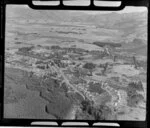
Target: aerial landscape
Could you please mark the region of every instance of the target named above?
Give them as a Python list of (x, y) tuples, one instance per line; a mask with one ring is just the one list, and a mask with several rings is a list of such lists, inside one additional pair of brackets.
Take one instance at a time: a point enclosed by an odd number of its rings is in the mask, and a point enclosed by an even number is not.
[(6, 10), (5, 55), (5, 69), (4, 92), (4, 118), (49, 119), (56, 119), (89, 120), (145, 120), (146, 115), (147, 71), (147, 10), (139, 12), (133, 11), (135, 12), (121, 13), (117, 12), (101, 13), (91, 13), (84, 11), (70, 11), (34, 10), (26, 6), (8, 5)]

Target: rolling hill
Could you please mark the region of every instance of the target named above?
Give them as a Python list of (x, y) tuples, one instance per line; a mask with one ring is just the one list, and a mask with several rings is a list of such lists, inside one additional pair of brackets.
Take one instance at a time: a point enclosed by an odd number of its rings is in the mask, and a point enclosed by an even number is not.
[[(7, 17), (5, 17), (9, 19), (13, 19), (16, 21), (21, 19), (22, 20), (32, 20), (36, 23), (38, 23), (38, 20), (42, 20), (46, 23), (50, 23), (48, 22), (51, 21), (54, 23), (59, 24), (62, 22), (73, 23), (84, 24), (93, 25), (97, 28), (95, 29), (104, 28), (110, 30), (116, 30), (123, 34), (121, 35), (121, 39), (119, 43), (122, 43), (123, 48), (128, 49), (127, 47), (131, 48), (131, 46), (138, 48), (138, 50), (141, 46), (142, 48), (147, 46), (147, 12), (141, 12), (121, 13), (114, 12), (110, 13), (101, 13), (91, 14), (81, 11), (58, 11), (50, 10), (52, 11), (46, 10), (34, 10), (30, 8), (26, 7), (12, 6), (8, 7), (7, 8)], [(135, 39), (140, 40), (139, 42), (134, 40)]]

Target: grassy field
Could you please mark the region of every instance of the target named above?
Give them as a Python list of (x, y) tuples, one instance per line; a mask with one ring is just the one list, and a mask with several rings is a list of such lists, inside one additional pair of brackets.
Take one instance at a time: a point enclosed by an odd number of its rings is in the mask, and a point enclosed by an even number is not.
[[(40, 119), (45, 118), (49, 119), (54, 118), (56, 118), (49, 114), (48, 115), (45, 111), (45, 107), (47, 103), (48, 105), (48, 101), (45, 100), (39, 96), (39, 92), (35, 91), (28, 90), (23, 80), (24, 75), (25, 76), (23, 71), (18, 69), (8, 68), (6, 68), (5, 73), (5, 87), (6, 89), (4, 93), (5, 93), (4, 103), (5, 101), (4, 108), (4, 117), (9, 118), (37, 118), (35, 119), (42, 118)], [(7, 90), (9, 89), (8, 96), (7, 94)], [(14, 98), (12, 98), (13, 95)], [(10, 93), (11, 91), (11, 95)], [(11, 97), (11, 100), (10, 98)]]

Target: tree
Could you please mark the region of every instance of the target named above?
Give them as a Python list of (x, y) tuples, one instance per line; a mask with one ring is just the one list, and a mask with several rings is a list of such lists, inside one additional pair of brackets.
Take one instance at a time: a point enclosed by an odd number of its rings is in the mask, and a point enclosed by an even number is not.
[(64, 91), (65, 92), (67, 93), (68, 92), (68, 88), (65, 82), (64, 81), (61, 85), (61, 87)]
[(95, 69), (96, 65), (92, 63), (87, 63), (82, 67), (89, 70), (90, 71), (90, 75), (92, 75), (93, 69)]
[(84, 68), (89, 69), (93, 69), (97, 66), (95, 64), (91, 63), (86, 63), (83, 67)]
[(29, 72), (29, 77), (32, 77), (34, 74), (34, 72), (32, 71)]
[(137, 64), (135, 56), (133, 56), (133, 62), (135, 66), (136, 70), (137, 68)]
[(102, 112), (98, 110), (97, 109), (94, 113), (95, 120), (101, 120), (102, 118)]
[(102, 75), (105, 75), (106, 71), (108, 67), (108, 63), (105, 63), (105, 64), (102, 71)]
[(89, 101), (85, 100), (81, 102), (83, 112), (84, 111), (86, 111), (88, 106), (90, 105)]
[(113, 57), (113, 61), (116, 62), (117, 56), (115, 54)]

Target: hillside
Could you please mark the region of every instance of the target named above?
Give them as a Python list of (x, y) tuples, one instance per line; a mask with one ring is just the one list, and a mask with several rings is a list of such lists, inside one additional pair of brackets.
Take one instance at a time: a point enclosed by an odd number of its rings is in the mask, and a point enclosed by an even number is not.
[(105, 28), (109, 29), (122, 31), (124, 33), (122, 37), (122, 38), (125, 42), (129, 42), (133, 40), (133, 38), (137, 37), (146, 41), (147, 33), (147, 13), (143, 12), (123, 13), (119, 13), (115, 12), (103, 14), (92, 14), (86, 13), (82, 11), (56, 11), (50, 10), (52, 11), (46, 10), (34, 10), (30, 8), (26, 7), (10, 6), (7, 10), (7, 18), (12, 19), (12, 18), (15, 19), (15, 18), (25, 20), (35, 20), (35, 22), (36, 24), (38, 20), (44, 20), (45, 23), (51, 21), (55, 23), (66, 22), (78, 22), (84, 24), (92, 24), (96, 26), (98, 28)]

